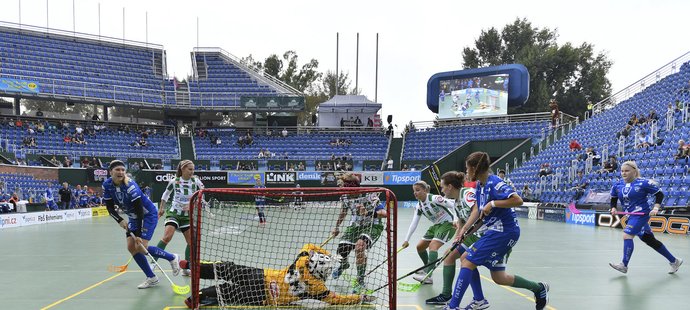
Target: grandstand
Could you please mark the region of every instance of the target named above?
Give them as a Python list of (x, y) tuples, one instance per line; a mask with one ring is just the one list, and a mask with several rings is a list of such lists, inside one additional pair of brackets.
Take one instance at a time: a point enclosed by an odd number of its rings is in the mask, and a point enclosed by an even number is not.
[[(629, 160), (637, 160), (643, 176), (653, 178), (660, 182), (662, 190), (666, 193), (665, 205), (673, 205), (685, 206), (690, 198), (690, 180), (686, 181), (688, 172), (688, 163), (684, 160), (677, 160), (673, 158), (679, 139), (687, 139), (690, 129), (687, 124), (688, 118), (686, 105), (690, 96), (687, 89), (690, 78), (690, 63), (684, 62), (678, 71), (662, 78), (657, 75), (656, 80), (653, 84), (646, 86), (641, 82), (642, 90), (627, 98), (613, 105), (611, 100), (601, 103), (597, 108), (597, 113), (518, 168), (513, 170), (509, 176), (519, 190), (528, 185), (540, 195), (540, 201), (566, 203), (574, 197), (573, 185), (575, 172), (582, 169), (590, 182), (588, 191), (606, 192), (611, 189), (612, 184), (620, 179), (620, 171), (599, 173), (602, 168), (602, 163), (611, 155), (617, 156), (620, 163)], [(633, 114), (646, 116), (655, 110), (659, 118), (634, 127), (634, 131), (629, 136), (617, 138), (617, 133), (623, 129)], [(583, 151), (575, 153), (569, 151), (568, 145), (571, 140), (578, 140), (584, 148), (591, 147), (601, 156), (601, 160), (595, 160), (591, 156), (586, 160), (575, 160)], [(650, 147), (640, 147), (638, 135), (643, 132), (650, 136), (658, 145)], [(539, 169), (543, 163), (549, 163), (555, 173), (548, 176), (538, 177)]]

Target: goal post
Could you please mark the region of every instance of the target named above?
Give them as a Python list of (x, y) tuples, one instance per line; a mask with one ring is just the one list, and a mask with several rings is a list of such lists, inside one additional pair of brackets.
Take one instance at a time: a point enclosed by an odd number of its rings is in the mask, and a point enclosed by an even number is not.
[(220, 307), (253, 306), (276, 308), (301, 306), (310, 308), (336, 305), (340, 308), (396, 309), (396, 243), (397, 201), (393, 192), (387, 189), (374, 187), (342, 188), (303, 188), (208, 188), (195, 193), (190, 203), (191, 254), (190, 259), (192, 296), (190, 301), (195, 309), (201, 304), (217, 302)]

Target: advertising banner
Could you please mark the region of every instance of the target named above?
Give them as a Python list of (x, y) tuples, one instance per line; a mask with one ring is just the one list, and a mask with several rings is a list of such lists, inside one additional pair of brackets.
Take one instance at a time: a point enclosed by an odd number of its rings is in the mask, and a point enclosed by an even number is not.
[(262, 184), (265, 184), (264, 174), (259, 172), (227, 172), (227, 185), (256, 185), (256, 178), (260, 179)]
[(365, 172), (361, 172), (360, 184), (364, 186), (369, 185), (381, 185), (385, 184), (383, 182), (384, 176), (383, 172), (375, 172), (363, 171)]
[(38, 82), (33, 81), (23, 80), (8, 78), (0, 78), (0, 90), (5, 91), (15, 92), (38, 93), (40, 92), (40, 88)]
[[(690, 217), (679, 215), (659, 215), (650, 217), (649, 224), (653, 232), (662, 233), (669, 233), (674, 234), (687, 235), (690, 230)], [(627, 216), (612, 215), (604, 213), (602, 214), (597, 214), (596, 223), (597, 226), (602, 226), (616, 228), (622, 228), (626, 226), (628, 218)]]
[(105, 181), (109, 176), (109, 173), (107, 169), (101, 169), (87, 168), (87, 174), (88, 182), (91, 183), (101, 183)]
[(580, 214), (574, 214), (569, 211), (566, 211), (566, 223), (570, 224), (590, 226), (596, 226), (596, 212), (592, 210), (582, 210)]
[(421, 179), (421, 171), (385, 171), (384, 174), (384, 180), (383, 185), (412, 185)]
[(296, 172), (265, 172), (265, 177), (266, 185), (278, 184), (283, 185), (288, 185), (292, 186), (292, 185), (296, 184), (297, 176)]
[(317, 181), (321, 180), (321, 172), (298, 172), (297, 175), (297, 180), (300, 181)]
[(545, 207), (539, 206), (537, 209), (537, 219), (542, 220), (552, 221), (559, 222), (565, 222), (565, 208)]

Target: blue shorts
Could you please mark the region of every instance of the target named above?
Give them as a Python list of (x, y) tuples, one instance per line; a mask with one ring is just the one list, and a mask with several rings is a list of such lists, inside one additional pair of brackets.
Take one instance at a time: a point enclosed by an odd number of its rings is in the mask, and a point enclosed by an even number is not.
[(58, 210), (58, 206), (55, 202), (54, 200), (51, 200), (46, 202), (47, 208), (48, 208), (52, 210)]
[(507, 262), (507, 256), (512, 248), (517, 242), (520, 236), (520, 232), (504, 232), (488, 231), (476, 242), (467, 250), (467, 259), (471, 262), (478, 266), (484, 266), (493, 271), (498, 271), (505, 270)]
[[(145, 216), (143, 222), (143, 227), (141, 230), (141, 238), (149, 241), (151, 240), (155, 229), (157, 225), (158, 219), (157, 215), (152, 216)], [(130, 219), (128, 222), (128, 227), (131, 232), (139, 228), (136, 224), (136, 220)]]
[(624, 232), (629, 235), (636, 235), (641, 236), (646, 233), (651, 233), (652, 231), (649, 223), (650, 215), (630, 215), (628, 219), (625, 227)]

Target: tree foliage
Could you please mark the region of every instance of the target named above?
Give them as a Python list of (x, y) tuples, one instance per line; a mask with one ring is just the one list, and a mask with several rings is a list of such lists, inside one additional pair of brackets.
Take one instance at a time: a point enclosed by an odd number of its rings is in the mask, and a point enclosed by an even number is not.
[(585, 42), (577, 46), (569, 42), (559, 45), (556, 41), (558, 37), (557, 30), (535, 27), (526, 19), (517, 18), (512, 24), (508, 24), (500, 31), (494, 28), (483, 30), (473, 47), (465, 47), (462, 52), (464, 68), (474, 68), (504, 64), (519, 63), (526, 66), (530, 75), (530, 95), (528, 100), (522, 107), (511, 109), (510, 113), (527, 113), (548, 111), (548, 101), (554, 98), (559, 104), (559, 109), (566, 113), (578, 116), (582, 116), (586, 110), (587, 101), (597, 102), (611, 95), (611, 84), (606, 76), (612, 64), (604, 53), (596, 53), (592, 44)]
[(305, 111), (298, 118), (298, 123), (310, 122), (313, 114), (315, 114), (320, 104), (331, 98), (337, 93), (341, 95), (348, 94), (359, 94), (361, 90), (351, 88), (351, 81), (348, 73), (342, 72), (338, 76), (338, 86), (336, 91), (336, 79), (335, 72), (330, 70), (323, 73), (318, 71), (319, 62), (315, 58), (300, 66), (299, 63), (299, 57), (295, 51), (287, 51), (280, 57), (276, 54), (269, 55), (263, 62), (254, 59), (251, 54), (241, 59), (241, 63), (256, 68), (263, 70), (264, 73), (275, 77), (294, 88), (305, 94)]

